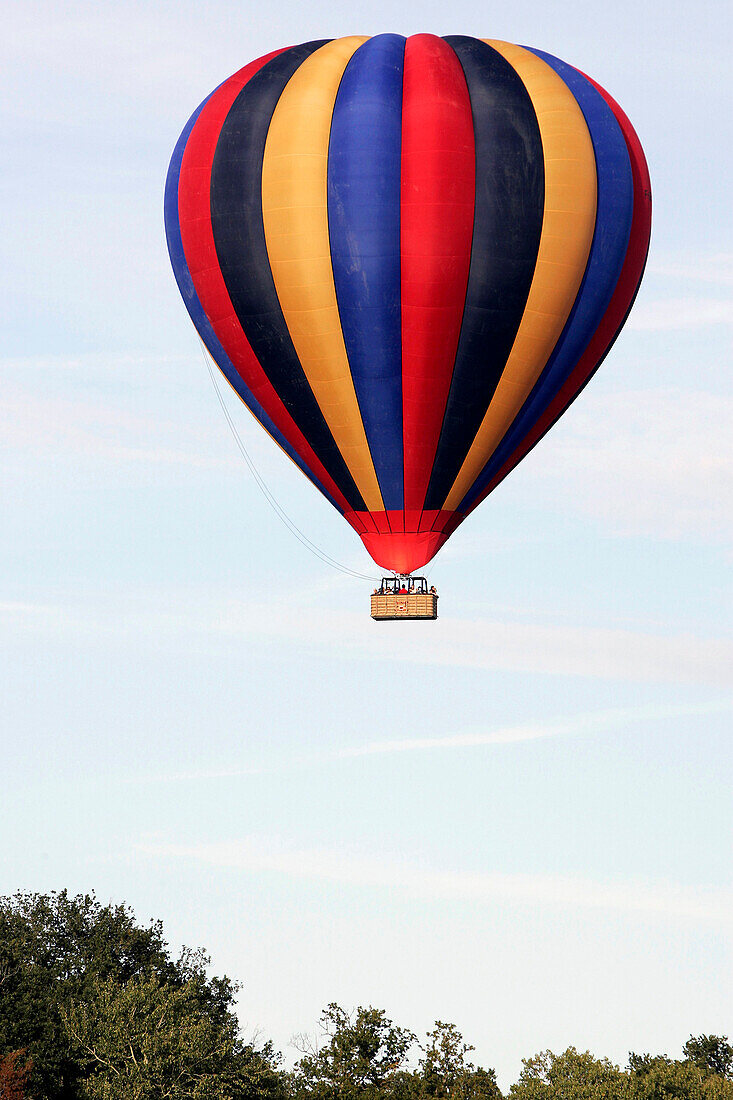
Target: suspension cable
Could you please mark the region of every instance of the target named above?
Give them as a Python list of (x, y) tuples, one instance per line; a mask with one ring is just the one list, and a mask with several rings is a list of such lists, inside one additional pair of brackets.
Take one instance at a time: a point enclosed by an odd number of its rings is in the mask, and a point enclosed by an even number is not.
[(380, 578), (356, 571), (332, 558), (305, 535), (290, 518), (275, 498), (259, 473), (240, 435), (223, 397), (216, 376), (218, 368), (214, 368), (204, 341), (199, 337), (203, 359), (219, 403), (238, 448), (259, 488), (265, 498), (280, 520), (305, 548), (324, 563), (346, 575), (359, 579), (374, 581)]

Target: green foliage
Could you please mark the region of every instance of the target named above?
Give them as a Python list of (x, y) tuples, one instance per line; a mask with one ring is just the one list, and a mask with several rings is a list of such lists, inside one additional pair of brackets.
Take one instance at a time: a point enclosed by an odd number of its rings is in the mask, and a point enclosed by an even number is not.
[(573, 1046), (560, 1055), (545, 1051), (523, 1061), (523, 1068), (518, 1081), (510, 1089), (509, 1100), (618, 1100), (625, 1096), (626, 1077), (619, 1068), (606, 1059), (596, 1059), (588, 1052), (578, 1052)]
[[(160, 921), (141, 928), (125, 905), (100, 905), (93, 895), (70, 897), (66, 891), (52, 895), (22, 894), (0, 899), (0, 1054), (25, 1048), (33, 1061), (29, 1092), (35, 1100), (81, 1100), (120, 1096), (130, 1100), (212, 1096), (212, 1100), (271, 1096), (281, 1091), (281, 1078), (270, 1048), (258, 1053), (240, 1043), (233, 1008), (236, 986), (227, 978), (206, 978), (208, 959), (204, 952), (185, 949), (177, 959), (171, 958)], [(151, 1071), (133, 1073), (137, 1050), (168, 1050), (165, 1063), (170, 1080), (167, 1092)], [(190, 1066), (200, 1058), (202, 1079), (215, 1063), (224, 1091), (196, 1092), (197, 1079)], [(165, 1048), (166, 1025), (174, 1019), (180, 1028), (174, 1038), (168, 1029), (169, 1045)], [(125, 1040), (132, 1070), (121, 1050)], [(169, 1091), (175, 1077), (177, 1091)]]
[(411, 1031), (394, 1025), (383, 1010), (359, 1007), (354, 1014), (350, 1014), (333, 1002), (323, 1011), (320, 1021), (320, 1035), (315, 1044), (302, 1035), (297, 1042), (302, 1055), (292, 1075), (293, 1095), (300, 1100), (378, 1100), (408, 1094), (411, 1087), (404, 1070), (408, 1052), (417, 1039)]
[(157, 975), (134, 978), (122, 985), (110, 979), (98, 979), (88, 990), (85, 1000), (62, 1007), (62, 1019), (74, 1054), (87, 1071), (79, 1094), (86, 1100), (142, 1100), (164, 1097), (174, 1100), (222, 1100), (277, 1096), (280, 1082), (267, 1060), (239, 1042), (235, 1017), (202, 1012), (202, 979), (200, 975), (178, 986), (163, 984)]
[(684, 1057), (698, 1066), (704, 1073), (718, 1076), (729, 1079), (733, 1077), (733, 1047), (727, 1042), (727, 1036), (703, 1035), (697, 1037), (691, 1036), (683, 1048)]
[[(0, 1100), (503, 1100), (493, 1070), (475, 1066), (469, 1057), (473, 1050), (453, 1024), (437, 1021), (421, 1046), (413, 1032), (394, 1023), (382, 1009), (360, 1007), (350, 1013), (333, 1002), (322, 1012), (318, 1039), (299, 1038), (300, 1059), (291, 1073), (284, 1073), (270, 1043), (258, 1050), (242, 1040), (233, 1006), (238, 987), (226, 977), (209, 977), (207, 954), (187, 949), (172, 958), (159, 921), (142, 928), (126, 905), (101, 905), (93, 895), (71, 897), (65, 892), (48, 895), (22, 893), (0, 899)], [(508, 1100), (733, 1100), (733, 1049), (726, 1036), (702, 1035), (688, 1039), (680, 1061), (661, 1055), (630, 1053), (626, 1072), (609, 1061), (571, 1047), (558, 1056), (547, 1050), (525, 1060), (519, 1080), (511, 1087)]]
[(560, 1055), (545, 1051), (525, 1061), (520, 1079), (510, 1090), (510, 1100), (733, 1100), (733, 1083), (711, 1067), (730, 1068), (725, 1048), (727, 1040), (704, 1036), (699, 1040), (690, 1040), (685, 1048), (685, 1060), (675, 1061), (664, 1055), (630, 1054), (627, 1072), (622, 1072), (607, 1059), (596, 1059), (589, 1052), (581, 1053), (571, 1047)]
[(670, 1064), (671, 1060), (665, 1055), (653, 1056), (649, 1054), (637, 1054), (632, 1052), (629, 1054), (628, 1067), (629, 1072), (634, 1074), (639, 1077), (644, 1076), (655, 1070), (658, 1063), (662, 1063)]
[(474, 1048), (464, 1042), (462, 1035), (454, 1025), (436, 1021), (434, 1030), (427, 1033), (427, 1043), (420, 1061), (419, 1092), (421, 1097), (443, 1100), (501, 1100), (501, 1095), (493, 1069), (476, 1068), (466, 1057)]
[[(733, 1082), (711, 1071), (707, 1063), (701, 1065), (688, 1057), (684, 1060), (674, 1061), (665, 1056), (657, 1056), (630, 1054), (629, 1059), (629, 1100), (733, 1100)], [(689, 1042), (685, 1048), (686, 1055)]]
[(630, 1096), (635, 1100), (665, 1100), (665, 1098), (690, 1098), (690, 1100), (702, 1100), (702, 1073), (693, 1063), (675, 1062), (664, 1056), (657, 1057), (645, 1056), (629, 1061), (630, 1067), (637, 1062), (637, 1067), (632, 1073), (630, 1079)]
[(352, 1014), (332, 1003), (321, 1016), (319, 1040), (313, 1042), (302, 1036), (298, 1045), (304, 1055), (296, 1066), (291, 1079), (294, 1100), (502, 1100), (494, 1071), (475, 1067), (466, 1057), (473, 1048), (465, 1044), (456, 1026), (437, 1021), (433, 1031), (429, 1032), (417, 1068), (411, 1068), (408, 1062), (410, 1051), (416, 1044), (416, 1037), (411, 1031), (396, 1026), (382, 1010), (360, 1007)]
[(464, 1043), (462, 1035), (454, 1025), (436, 1021), (434, 1030), (427, 1033), (427, 1042), (420, 1063), (422, 1074), (424, 1094), (432, 1097), (445, 1098), (463, 1094), (458, 1091), (466, 1076), (473, 1067), (471, 1063), (466, 1061), (466, 1055), (475, 1048)]

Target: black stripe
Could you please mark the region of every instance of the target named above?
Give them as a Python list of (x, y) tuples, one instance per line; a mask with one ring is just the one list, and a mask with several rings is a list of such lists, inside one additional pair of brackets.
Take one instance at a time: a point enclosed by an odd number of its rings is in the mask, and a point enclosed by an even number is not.
[(459, 58), (465, 74), (471, 102), (476, 150), (475, 214), (467, 295), (453, 374), (437, 451), (425, 502), (426, 509), (441, 509), (476, 435), (503, 372), (524, 311), (536, 263), (544, 209), (544, 163), (540, 132), (531, 98), (515, 70), (496, 50), (477, 39), (452, 35), (445, 39)]
[(339, 451), (299, 361), (280, 306), (268, 258), (263, 220), (261, 179), (265, 145), (271, 118), (285, 85), (305, 59), (329, 40), (298, 45), (272, 59), (252, 77), (235, 99), (224, 122), (215, 151), (211, 173), (211, 214), (214, 239), (221, 272), (240, 324), (263, 369), (291, 416), (345, 497), (355, 511), (367, 508)]

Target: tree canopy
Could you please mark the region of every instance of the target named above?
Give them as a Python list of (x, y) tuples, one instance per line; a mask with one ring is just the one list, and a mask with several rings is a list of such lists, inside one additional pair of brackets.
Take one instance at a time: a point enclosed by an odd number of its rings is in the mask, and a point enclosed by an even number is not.
[[(235, 1010), (237, 985), (227, 977), (210, 976), (210, 961), (204, 950), (183, 949), (176, 957), (170, 952), (159, 920), (142, 927), (125, 904), (100, 904), (93, 894), (73, 897), (64, 891), (48, 895), (24, 893), (0, 899), (0, 1100), (503, 1100), (493, 1069), (474, 1065), (472, 1049), (454, 1024), (438, 1021), (421, 1042), (413, 1031), (394, 1022), (384, 1010), (370, 1006), (348, 1010), (334, 1002), (324, 1009), (315, 1036), (301, 1035), (294, 1041), (299, 1057), (288, 1071), (270, 1042), (256, 1046), (243, 1040)], [(519, 1079), (510, 1087), (507, 1100), (733, 1100), (733, 1049), (724, 1035), (704, 1034), (690, 1037), (677, 1061), (665, 1055), (630, 1053), (626, 1069), (571, 1047), (559, 1054), (544, 1050), (524, 1060)]]
[(29, 1071), (21, 1085), (34, 1100), (155, 1100), (191, 1100), (269, 1097), (282, 1095), (282, 1076), (270, 1045), (258, 1051), (241, 1040), (234, 1006), (237, 986), (226, 977), (207, 977), (209, 960), (204, 951), (184, 949), (176, 959), (170, 954), (160, 921), (144, 927), (137, 924), (130, 909), (123, 905), (101, 905), (93, 895), (71, 897), (65, 891), (49, 895), (23, 893), (0, 899), (0, 1057), (24, 1050), (29, 1054)]
[(519, 1080), (510, 1088), (509, 1100), (618, 1100), (625, 1095), (626, 1082), (625, 1075), (606, 1058), (598, 1059), (588, 1052), (579, 1052), (572, 1046), (558, 1056), (548, 1050), (524, 1060)]
[(733, 1079), (733, 1046), (727, 1042), (728, 1036), (703, 1035), (697, 1037), (691, 1036), (684, 1046), (683, 1051), (685, 1059), (694, 1063), (707, 1075), (716, 1075), (726, 1079)]
[(314, 1041), (302, 1034), (295, 1042), (302, 1055), (292, 1074), (291, 1088), (298, 1100), (375, 1100), (399, 1095), (408, 1053), (417, 1038), (411, 1031), (396, 1026), (381, 1009), (359, 1007), (352, 1015), (333, 1002), (322, 1013), (317, 1037)]

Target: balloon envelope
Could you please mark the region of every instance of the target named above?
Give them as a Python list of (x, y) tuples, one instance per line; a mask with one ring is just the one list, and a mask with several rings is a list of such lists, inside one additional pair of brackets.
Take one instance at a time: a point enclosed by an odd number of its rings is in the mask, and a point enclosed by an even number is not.
[(594, 373), (624, 323), (642, 276), (650, 234), (651, 194), (644, 154), (629, 121), (610, 95), (575, 68), (541, 51), (486, 39), (385, 35), (311, 42), (274, 52), (249, 64), (217, 88), (194, 113), (178, 141), (168, 172), (165, 206), (166, 232), (175, 276), (192, 319), (215, 362), (258, 420), (359, 534), (375, 562), (388, 569), (408, 573), (427, 563), (453, 531), (550, 428)]

